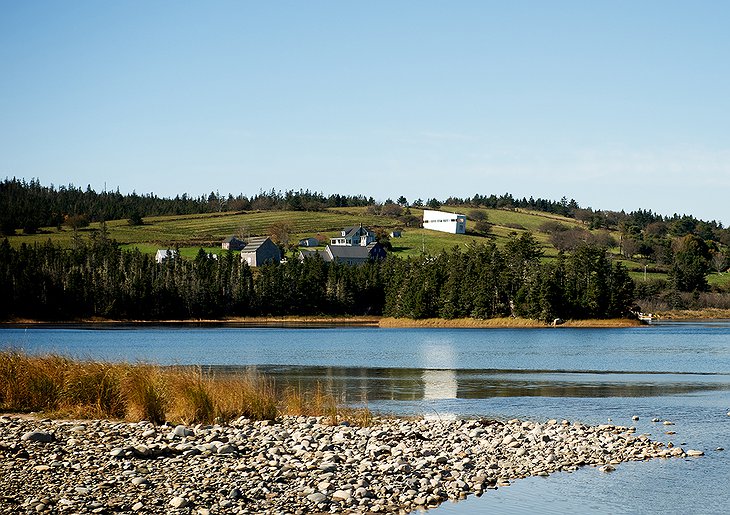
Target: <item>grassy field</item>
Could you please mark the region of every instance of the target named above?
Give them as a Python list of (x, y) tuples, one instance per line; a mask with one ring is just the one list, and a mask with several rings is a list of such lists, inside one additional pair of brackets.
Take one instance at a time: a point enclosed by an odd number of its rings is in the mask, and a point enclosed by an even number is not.
[[(145, 224), (141, 226), (130, 226), (125, 219), (106, 222), (109, 236), (124, 245), (134, 245), (145, 251), (177, 244), (181, 246), (213, 246), (228, 236), (235, 234), (243, 236), (260, 236), (269, 234), (269, 229), (273, 224), (283, 222), (290, 226), (293, 238), (320, 235), (327, 237), (334, 236), (342, 227), (362, 224), (371, 228), (381, 227), (388, 229), (398, 226), (397, 220), (381, 216), (369, 215), (363, 210), (359, 211), (332, 210), (321, 212), (269, 211), (259, 212), (207, 214), (145, 218)], [(30, 244), (49, 240), (65, 245), (71, 245), (73, 233), (70, 229), (43, 228), (40, 233), (33, 235), (16, 235), (9, 238), (12, 245), (19, 245), (23, 242)], [(85, 237), (99, 229), (99, 223), (94, 223), (78, 232)]]

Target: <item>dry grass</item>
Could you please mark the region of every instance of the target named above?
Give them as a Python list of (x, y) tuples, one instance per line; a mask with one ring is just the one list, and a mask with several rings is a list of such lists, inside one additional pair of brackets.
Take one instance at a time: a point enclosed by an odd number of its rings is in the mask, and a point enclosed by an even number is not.
[[(160, 368), (149, 364), (138, 364), (136, 365), (119, 365), (119, 372), (124, 380), (123, 389), (126, 406), (124, 418), (135, 420), (148, 420), (154, 423), (161, 423), (166, 420), (166, 413), (170, 404), (168, 392), (168, 379)], [(85, 366), (82, 361), (79, 366)]]
[[(520, 318), (502, 317), (504, 318), (480, 319), (465, 318), (455, 319), (444, 319), (434, 318), (417, 320), (405, 318), (382, 318), (378, 326), (388, 328), (507, 328), (540, 328), (549, 327), (550, 325), (538, 320)], [(624, 319), (589, 319), (585, 320), (569, 320), (558, 327), (579, 327), (590, 328), (613, 327), (626, 327), (639, 325), (636, 320)]]
[(633, 327), (641, 325), (641, 324), (637, 319), (617, 318), (615, 319), (595, 319), (573, 320), (569, 320), (559, 327), (593, 328), (605, 328), (628, 327)]
[(476, 319), (470, 318), (448, 319), (435, 318), (423, 319), (395, 318), (387, 317), (381, 319), (379, 323), (380, 327), (402, 328), (419, 327), (429, 328), (432, 327), (455, 328), (494, 328), (517, 327), (546, 327), (543, 322), (536, 320), (517, 318), (508, 318)]
[(324, 390), (319, 382), (313, 391), (307, 392), (295, 387), (289, 387), (283, 391), (282, 413), (287, 415), (302, 416), (324, 416), (332, 424), (346, 422), (361, 426), (370, 426), (375, 418), (366, 405), (362, 408), (354, 408), (344, 407), (344, 403), (338, 402), (337, 398)]
[(109, 363), (89, 361), (77, 361), (55, 355), (33, 356), (15, 351), (0, 351), (0, 411), (21, 412), (38, 412), (59, 417), (148, 420), (158, 424), (167, 421), (188, 424), (198, 423), (227, 422), (240, 417), (256, 420), (271, 420), (280, 415), (325, 416), (334, 424), (345, 420), (362, 424), (368, 423), (373, 419), (368, 409), (353, 410), (341, 407), (333, 394), (324, 391), (319, 385), (313, 392), (289, 390), (279, 393), (272, 380), (260, 374), (248, 372), (243, 374), (218, 377), (204, 374), (199, 367), (164, 367), (148, 364)]

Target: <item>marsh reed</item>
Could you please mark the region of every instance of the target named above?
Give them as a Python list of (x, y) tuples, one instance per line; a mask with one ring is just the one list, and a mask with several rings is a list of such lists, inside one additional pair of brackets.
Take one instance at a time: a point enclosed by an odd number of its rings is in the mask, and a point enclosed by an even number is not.
[(242, 417), (257, 420), (270, 420), (282, 415), (321, 416), (335, 424), (345, 420), (361, 425), (368, 424), (373, 417), (367, 408), (348, 409), (334, 394), (327, 392), (318, 384), (312, 391), (290, 388), (279, 390), (271, 379), (259, 373), (248, 371), (238, 374), (217, 375), (204, 373), (200, 367), (178, 366), (168, 367), (145, 363), (113, 363), (72, 359), (54, 354), (31, 355), (15, 350), (2, 350), (0, 354), (0, 412), (37, 412), (56, 417), (123, 419), (133, 421), (146, 420), (159, 424), (167, 421), (184, 424), (226, 422)]

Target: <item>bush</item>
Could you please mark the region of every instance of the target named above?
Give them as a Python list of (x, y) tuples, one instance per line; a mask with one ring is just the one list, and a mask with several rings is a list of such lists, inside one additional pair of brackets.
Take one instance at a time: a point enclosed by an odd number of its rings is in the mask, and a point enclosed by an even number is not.
[(131, 226), (139, 226), (144, 225), (144, 221), (143, 218), (139, 212), (133, 212), (128, 220), (128, 224)]
[(480, 220), (475, 223), (475, 229), (476, 231), (481, 233), (486, 234), (491, 230), (492, 224), (485, 220)]

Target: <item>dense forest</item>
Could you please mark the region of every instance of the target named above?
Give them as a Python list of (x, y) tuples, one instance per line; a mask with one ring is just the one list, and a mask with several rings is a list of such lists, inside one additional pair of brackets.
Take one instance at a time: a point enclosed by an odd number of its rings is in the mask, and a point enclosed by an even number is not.
[(515, 315), (548, 320), (555, 318), (600, 318), (626, 315), (634, 302), (634, 284), (621, 264), (612, 265), (602, 248), (588, 245), (551, 263), (541, 263), (539, 245), (529, 233), (513, 238), (503, 251), (492, 244), (472, 246), (464, 251), (456, 249), (433, 256), (404, 260), (392, 257), (358, 266), (327, 263), (315, 257), (251, 269), (232, 251), (217, 259), (201, 250), (195, 260), (169, 259), (158, 265), (152, 257), (136, 251), (126, 251), (98, 234), (71, 250), (48, 244), (12, 248), (6, 239), (0, 245), (0, 311), (6, 318), (21, 317), (50, 320), (98, 317), (134, 319), (217, 318), (229, 316), (341, 314), (363, 315), (367, 314), (417, 318), (434, 317), (452, 318), (463, 317), (486, 318)]

